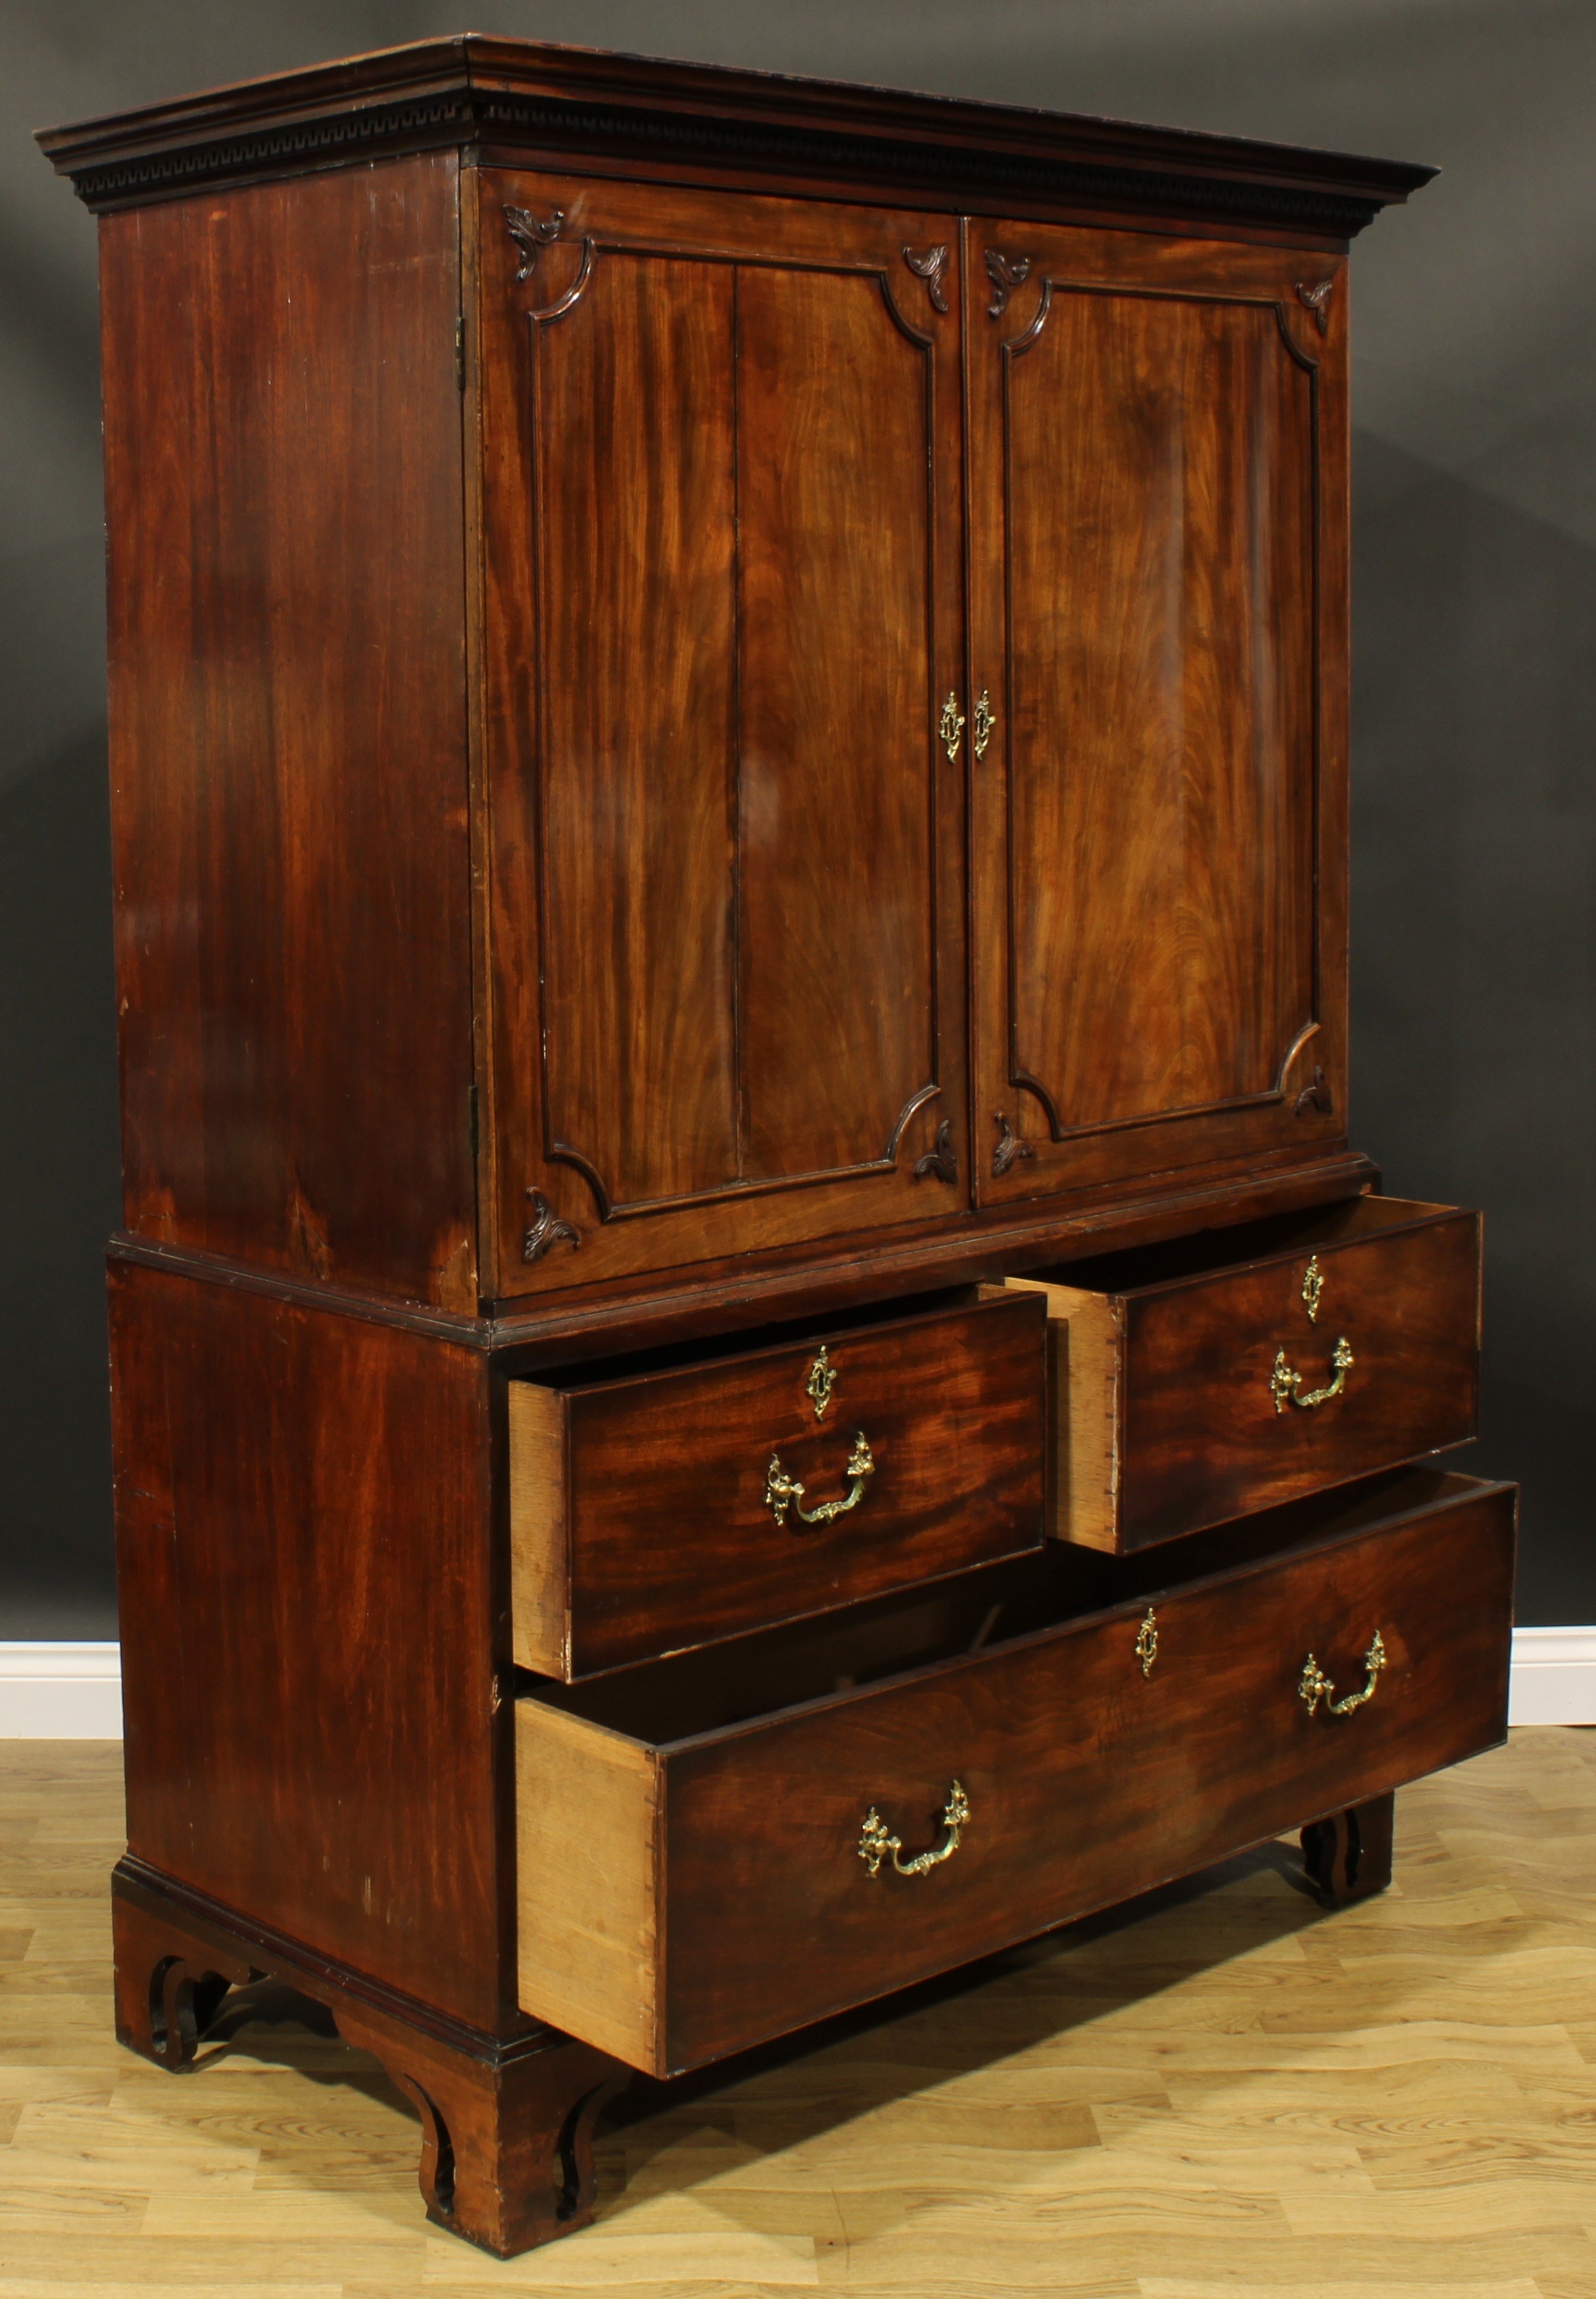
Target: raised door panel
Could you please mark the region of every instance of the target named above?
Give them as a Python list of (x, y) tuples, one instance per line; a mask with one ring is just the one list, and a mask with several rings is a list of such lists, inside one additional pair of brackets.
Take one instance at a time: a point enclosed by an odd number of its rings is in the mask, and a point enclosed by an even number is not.
[(956, 270), (949, 231), (915, 215), (490, 171), (480, 188), (477, 361), (483, 487), (486, 842), (491, 863), (487, 967), (493, 998), (485, 1152), (501, 1297), (943, 1214), (963, 1199), (956, 1162), (963, 1125), (962, 793), (935, 726), (962, 656), (960, 421)]
[(993, 727), (975, 781), (977, 1189), (986, 1199), (1095, 1186), (1231, 1157), (1321, 1150), (1342, 1132), (1344, 963), (1344, 394), (1337, 264), (1277, 250), (1000, 225), (973, 229), (968, 254), (985, 296), (971, 318), (972, 685), (985, 694)]

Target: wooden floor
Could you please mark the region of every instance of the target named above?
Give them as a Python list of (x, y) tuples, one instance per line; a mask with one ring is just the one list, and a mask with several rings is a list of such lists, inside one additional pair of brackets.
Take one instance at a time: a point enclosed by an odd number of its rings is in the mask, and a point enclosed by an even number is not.
[(1384, 1898), (1327, 1917), (1294, 1888), (1284, 1848), (1247, 1856), (1187, 1888), (984, 1967), (976, 1982), (902, 1999), (891, 2018), (831, 2031), (825, 2042), (606, 2133), (598, 2223), (544, 2252), (503, 2265), (424, 2224), (414, 2185), (418, 2126), (370, 2062), (295, 2024), (246, 2027), (180, 2078), (148, 2067), (112, 2043), (105, 1874), (119, 1845), (119, 1748), (107, 1744), (0, 1742), (0, 2299), (197, 2299), (584, 2291), (723, 2299), (816, 2287), (880, 2299), (1035, 2299), (1055, 2292), (1132, 2299), (1596, 2299), (1596, 1733), (1544, 1729), (1398, 1798), (1397, 1884)]

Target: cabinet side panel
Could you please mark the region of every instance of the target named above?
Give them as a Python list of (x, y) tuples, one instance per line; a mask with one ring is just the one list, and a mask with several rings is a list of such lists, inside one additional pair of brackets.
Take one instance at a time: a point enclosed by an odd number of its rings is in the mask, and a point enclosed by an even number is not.
[(118, 213), (102, 222), (112, 743), (127, 1224), (142, 1234), (463, 1308), (475, 1307), (461, 416), (453, 355), (460, 288), (456, 163), (443, 154), (239, 188)]
[(513, 1975), (500, 1970), (495, 1767), (509, 1764), (510, 1704), (494, 1716), (487, 1377), (479, 1359), (435, 1340), (127, 1265), (114, 1265), (110, 1284), (129, 1850), (235, 1911), (465, 2020), (491, 2027), (513, 2003)]

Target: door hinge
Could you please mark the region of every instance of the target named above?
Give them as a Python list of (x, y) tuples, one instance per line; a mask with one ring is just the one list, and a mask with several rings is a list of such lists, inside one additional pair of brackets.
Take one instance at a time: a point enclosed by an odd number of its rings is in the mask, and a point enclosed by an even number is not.
[(465, 370), (464, 322), (462, 313), (457, 317), (454, 337), (454, 351), (455, 376), (457, 389), (463, 394), (466, 380)]

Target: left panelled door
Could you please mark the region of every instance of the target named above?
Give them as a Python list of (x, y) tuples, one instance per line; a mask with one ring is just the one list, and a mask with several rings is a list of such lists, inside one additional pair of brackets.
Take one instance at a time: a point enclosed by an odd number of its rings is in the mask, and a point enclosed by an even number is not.
[(479, 181), (474, 376), (479, 461), (490, 1050), (484, 1150), (498, 1295), (509, 1297), (944, 1214), (965, 1202), (962, 754), (938, 734), (943, 701), (963, 687), (958, 268), (948, 218), (486, 170)]

